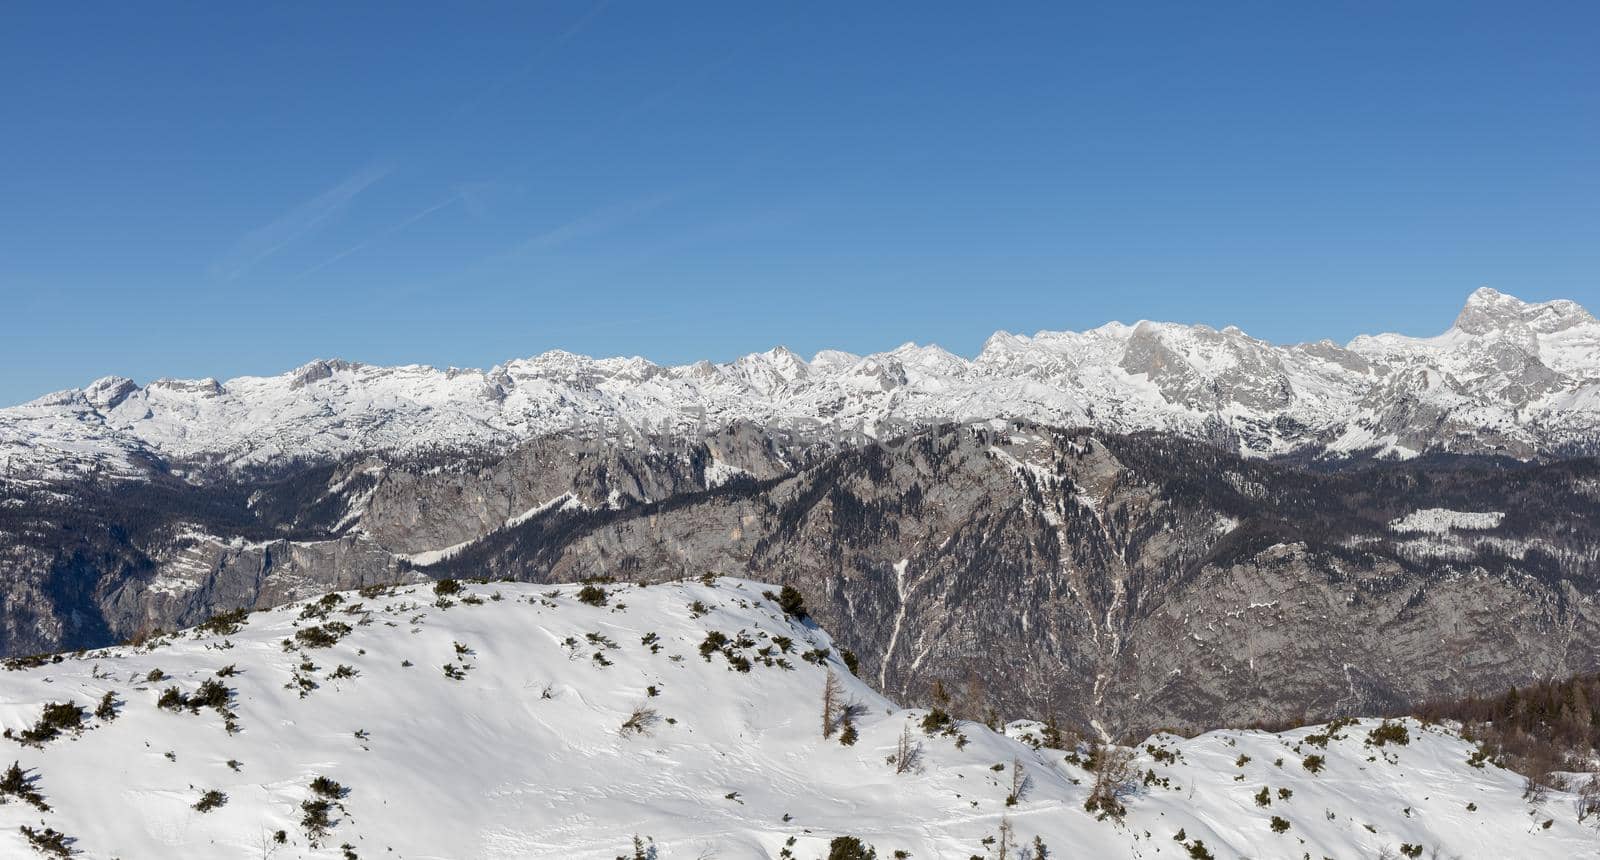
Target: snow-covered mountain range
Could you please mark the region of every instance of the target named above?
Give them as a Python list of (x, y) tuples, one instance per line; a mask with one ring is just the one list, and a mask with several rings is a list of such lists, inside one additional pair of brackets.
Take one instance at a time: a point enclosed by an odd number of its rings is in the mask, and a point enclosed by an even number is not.
[[(852, 675), (849, 657), (814, 623), (790, 613), (758, 582), (722, 579), (638, 586), (496, 583), (378, 586), (261, 612), (224, 615), (195, 630), (101, 651), (13, 661), (1, 675), (0, 852), (9, 857), (155, 858), (627, 858), (868, 857), (835, 849), (851, 837), (887, 858), (1596, 857), (1600, 850), (1567, 791), (1524, 796), (1524, 779), (1493, 764), (1448, 726), (1360, 719), (1281, 732), (1222, 730), (1187, 738), (1161, 733), (1131, 748), (1089, 746), (1038, 721), (1017, 719), (997, 730), (929, 709), (903, 709)], [(823, 704), (833, 676), (833, 708)]]
[(1474, 292), (1450, 329), (1431, 339), (1387, 334), (1288, 346), (1270, 344), (1237, 330), (1150, 322), (1108, 324), (1085, 332), (996, 333), (974, 360), (915, 343), (869, 357), (825, 350), (808, 361), (782, 347), (729, 362), (663, 367), (640, 358), (594, 359), (557, 351), (483, 370), (389, 367), (319, 360), (277, 377), (157, 381), (142, 385), (114, 376), (0, 411), (0, 472), (12, 477), (67, 476), (84, 472), (142, 474), (153, 466), (190, 474), (205, 468), (230, 471), (337, 458), (363, 452), (502, 451), (520, 441), (556, 433), (617, 438), (634, 434), (692, 437), (742, 422), (793, 433), (802, 442), (835, 443), (882, 437), (944, 421), (1014, 418), (1116, 431), (1159, 430), (1200, 438), (1251, 456), (1372, 454), (1404, 458), (1435, 451), (1506, 453), (1517, 458), (1592, 452), (1600, 448), (1600, 322), (1573, 301), (1529, 303), (1487, 288)]

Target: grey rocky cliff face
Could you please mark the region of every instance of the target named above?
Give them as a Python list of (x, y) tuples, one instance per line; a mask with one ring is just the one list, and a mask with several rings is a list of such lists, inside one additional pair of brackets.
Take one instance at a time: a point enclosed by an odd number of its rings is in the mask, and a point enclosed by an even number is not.
[[(9, 653), (101, 644), (146, 629), (194, 623), (221, 609), (269, 605), (335, 588), (423, 577), (650, 580), (724, 573), (797, 586), (818, 620), (862, 658), (862, 675), (892, 696), (923, 702), (935, 680), (955, 692), (965, 715), (1058, 716), (1113, 732), (1166, 725), (1198, 726), (1379, 710), (1436, 695), (1481, 691), (1596, 668), (1600, 651), (1595, 600), (1600, 560), (1600, 469), (1592, 459), (1532, 466), (1480, 459), (1385, 465), (1329, 474), (1234, 456), (1170, 435), (1117, 436), (1026, 423), (942, 426), (886, 442), (832, 450), (741, 426), (697, 441), (637, 439), (624, 444), (546, 437), (498, 458), (401, 461), (362, 457), (269, 484), (233, 487), (82, 485), (30, 491), (3, 511), (4, 644)], [(1492, 527), (1453, 513), (1504, 514)], [(1421, 510), (1421, 531), (1393, 525)]]

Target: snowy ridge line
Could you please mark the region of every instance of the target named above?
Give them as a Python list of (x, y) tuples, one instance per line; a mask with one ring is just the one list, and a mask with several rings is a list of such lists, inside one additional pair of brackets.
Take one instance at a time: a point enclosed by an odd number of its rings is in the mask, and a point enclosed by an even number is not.
[(1238, 330), (1152, 322), (1112, 323), (1084, 332), (996, 333), (973, 360), (915, 343), (865, 357), (826, 349), (808, 361), (782, 347), (722, 364), (660, 366), (638, 357), (594, 359), (557, 350), (484, 370), (376, 366), (320, 359), (280, 376), (150, 382), (111, 377), (0, 411), (0, 478), (142, 473), (149, 461), (173, 462), (181, 471), (199, 468), (248, 469), (292, 459), (327, 460), (362, 452), (494, 451), (554, 432), (641, 439), (654, 435), (694, 437), (742, 422), (792, 432), (807, 440), (837, 441), (881, 437), (940, 422), (1016, 419), (1117, 431), (1161, 430), (1207, 439), (1251, 456), (1372, 454), (1403, 459), (1431, 451), (1496, 452), (1520, 457), (1600, 449), (1600, 322), (1573, 302), (1526, 303), (1487, 288), (1474, 292), (1450, 329), (1436, 337), (1360, 336), (1343, 346), (1328, 341), (1280, 347)]

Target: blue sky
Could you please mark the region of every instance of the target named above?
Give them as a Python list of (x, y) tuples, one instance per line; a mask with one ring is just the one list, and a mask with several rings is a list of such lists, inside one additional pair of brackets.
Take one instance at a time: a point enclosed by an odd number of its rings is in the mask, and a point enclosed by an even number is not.
[(1429, 335), (1445, 327), (1469, 291), (1484, 284), (1530, 299), (1569, 298), (1600, 307), (1600, 8), (1591, 3), (1149, 4), (834, 4), (584, 3), (463, 4), (450, 15), (392, 4), (190, 4), (8, 4), (0, 22), (0, 404), (116, 373), (140, 379), (277, 373), (316, 357), (476, 367), (553, 348), (681, 362), (770, 348), (880, 350), (914, 339), (973, 355), (992, 330), (1084, 329), (1116, 318), (1235, 324), (1272, 341), (1343, 338), (1379, 328)]

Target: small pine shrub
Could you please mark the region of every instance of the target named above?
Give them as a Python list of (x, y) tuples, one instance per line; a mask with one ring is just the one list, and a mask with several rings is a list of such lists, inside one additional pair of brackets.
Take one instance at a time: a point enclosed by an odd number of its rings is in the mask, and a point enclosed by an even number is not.
[(220, 682), (213, 679), (206, 679), (188, 700), (188, 704), (191, 710), (196, 712), (203, 707), (209, 707), (220, 711), (226, 709), (231, 693), (230, 689)]
[(582, 586), (577, 595), (578, 602), (597, 607), (604, 606), (607, 602), (608, 596), (605, 588), (592, 584)]
[(1384, 720), (1380, 725), (1369, 732), (1366, 742), (1368, 745), (1380, 747), (1390, 743), (1403, 746), (1409, 744), (1410, 738), (1409, 732), (1404, 722)]
[(247, 622), (250, 610), (244, 608), (218, 613), (196, 627), (199, 631), (212, 634), (226, 636), (238, 633)]
[(175, 685), (163, 691), (157, 701), (157, 708), (175, 711), (179, 711), (186, 707), (188, 703), (187, 699)]
[(49, 812), (50, 808), (33, 784), (34, 778), (28, 776), (18, 762), (14, 762), (0, 777), (0, 804), (7, 797), (15, 797), (35, 807), (41, 812)]
[(792, 586), (784, 585), (780, 591), (777, 601), (781, 610), (786, 614), (797, 619), (804, 620), (808, 615), (803, 595)]
[(1290, 822), (1280, 816), (1274, 815), (1271, 819), (1270, 826), (1273, 831), (1280, 834), (1285, 832), (1290, 829)]
[(65, 703), (50, 702), (44, 706), (42, 714), (33, 727), (24, 730), (20, 733), (14, 733), (9, 729), (5, 730), (4, 737), (15, 739), (26, 745), (39, 746), (57, 737), (64, 731), (80, 731), (87, 716), (86, 710), (72, 701)]
[(311, 648), (327, 648), (334, 645), (352, 630), (351, 626), (345, 623), (337, 621), (332, 621), (319, 625), (300, 629), (295, 632), (295, 640), (304, 647)]
[(331, 813), (334, 805), (327, 800), (318, 798), (302, 801), (301, 808), (303, 813), (300, 825), (307, 835), (314, 843), (325, 837), (332, 825)]
[(461, 585), (457, 580), (447, 578), (436, 582), (433, 589), (436, 596), (441, 597), (447, 597), (459, 593), (462, 589)]
[(104, 722), (109, 722), (114, 720), (117, 716), (117, 712), (114, 694), (109, 691), (105, 693), (97, 707), (95, 713), (96, 718)]
[(196, 810), (205, 813), (225, 805), (228, 799), (227, 795), (219, 790), (212, 789), (204, 792), (201, 797), (192, 807)]
[(30, 826), (22, 825), (19, 829), (32, 848), (39, 853), (47, 856), (64, 857), (71, 857), (74, 852), (70, 847), (71, 840), (62, 833), (46, 826), (43, 830), (35, 830)]
[(1303, 761), (1303, 764), (1306, 769), (1314, 774), (1320, 773), (1325, 765), (1325, 757), (1319, 754), (1308, 755)]
[(930, 736), (940, 732), (947, 731), (953, 727), (953, 719), (948, 713), (935, 705), (921, 721), (921, 728), (924, 733)]
[(840, 836), (833, 839), (830, 843), (827, 860), (875, 860), (876, 856), (875, 849), (863, 843), (859, 838), (852, 836)]
[(310, 789), (316, 794), (322, 797), (334, 800), (341, 799), (349, 793), (347, 788), (343, 786), (338, 782), (328, 777), (319, 775), (310, 784)]

